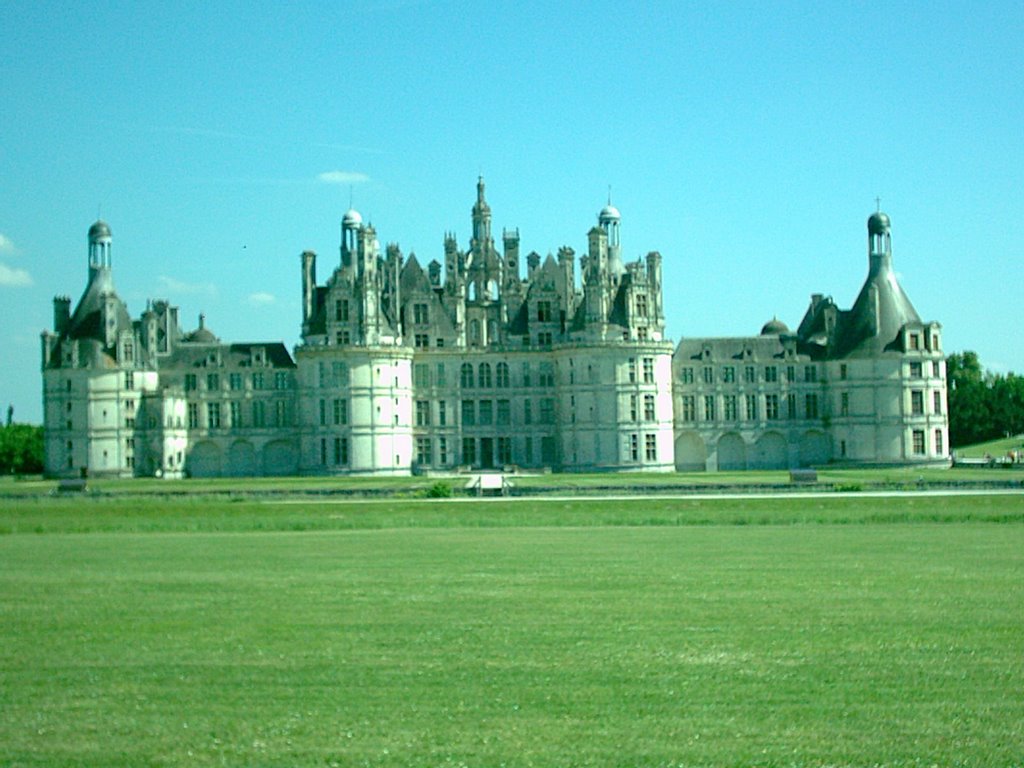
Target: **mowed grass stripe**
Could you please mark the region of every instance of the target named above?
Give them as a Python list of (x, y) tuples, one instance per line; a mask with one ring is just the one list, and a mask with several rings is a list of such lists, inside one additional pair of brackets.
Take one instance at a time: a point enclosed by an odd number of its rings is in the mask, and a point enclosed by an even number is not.
[(361, 533), (105, 533), (0, 537), (0, 765), (632, 765), (1011, 765), (1024, 756), (1023, 526), (955, 523), (943, 524), (530, 528), (394, 528)]
[(630, 498), (495, 500), (480, 504), (440, 500), (414, 503), (409, 500), (355, 501), (333, 504), (211, 499), (207, 497), (175, 499), (135, 498), (104, 500), (90, 498), (7, 500), (0, 509), (0, 534), (23, 534), (121, 532), (129, 533), (297, 531), (408, 528), (668, 526), (720, 525), (869, 524), (885, 522), (965, 522), (1024, 523), (1024, 494), (1010, 493), (998, 495), (951, 497), (909, 494), (888, 498), (819, 494), (811, 498), (775, 497), (704, 498), (637, 496)]

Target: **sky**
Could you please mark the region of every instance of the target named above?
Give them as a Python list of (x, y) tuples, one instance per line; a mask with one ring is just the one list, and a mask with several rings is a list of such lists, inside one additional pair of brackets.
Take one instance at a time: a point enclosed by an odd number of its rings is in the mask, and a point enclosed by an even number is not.
[(300, 252), (314, 249), (321, 283), (337, 265), (341, 218), (351, 204), (374, 225), (382, 243), (396, 242), (423, 264), (442, 257), (446, 231), (467, 248), (477, 176), (484, 176), (495, 230), (519, 228), (522, 252), (554, 253), (565, 244), (582, 253), (597, 213), (610, 199), (622, 214), (621, 239), (628, 261), (655, 250), (663, 256), (668, 337), (755, 335), (774, 316), (796, 328), (815, 292), (850, 308), (868, 272), (866, 219), (879, 206), (891, 217), (895, 270), (922, 319), (942, 323), (946, 351), (975, 350), (990, 371), (1024, 373), (1020, 293), (1024, 274), (1024, 6), (1019, 2), (838, 3), (422, 2), (395, 0), (317, 3), (188, 2), (62, 3), (10, 0), (0, 5), (0, 302), (4, 317), (0, 396), (15, 407), (15, 421), (41, 422), (40, 332), (53, 326), (53, 296), (81, 297), (87, 275), (87, 228), (100, 217), (113, 229), (113, 282), (135, 318), (152, 297), (180, 306), (184, 331), (205, 322), (223, 341), (300, 341)]

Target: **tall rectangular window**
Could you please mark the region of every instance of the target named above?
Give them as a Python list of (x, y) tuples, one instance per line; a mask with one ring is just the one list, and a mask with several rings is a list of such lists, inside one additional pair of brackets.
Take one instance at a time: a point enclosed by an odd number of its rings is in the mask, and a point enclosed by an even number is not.
[(416, 303), (414, 306), (414, 323), (420, 325), (429, 323), (429, 318), (428, 305), (425, 303)]
[(735, 395), (727, 395), (723, 398), (724, 404), (724, 419), (727, 421), (734, 421), (738, 419), (737, 396)]
[(933, 413), (939, 416), (942, 412), (942, 397), (940, 391), (936, 390), (937, 391), (933, 391)]
[(817, 367), (812, 365), (807, 365), (804, 370), (805, 378), (805, 382), (812, 383), (817, 382)]
[(685, 367), (680, 370), (680, 379), (681, 383), (688, 384), (692, 384), (694, 380), (694, 371), (692, 367)]
[(545, 424), (553, 424), (555, 420), (554, 398), (541, 398), (539, 404), (539, 413), (540, 423)]
[(772, 365), (773, 366), (766, 366), (764, 372), (765, 382), (772, 383), (777, 382), (778, 378), (778, 371), (777, 367)]
[(756, 374), (755, 367), (747, 365), (744, 369), (744, 379), (746, 383), (756, 383)]
[(251, 376), (253, 390), (262, 390), (264, 387), (264, 374), (261, 372), (254, 372)]
[(656, 435), (652, 434), (645, 435), (645, 457), (647, 461), (657, 461), (657, 450)]
[(229, 403), (230, 411), (231, 427), (237, 428), (242, 426), (241, 415), (241, 401), (234, 400)]
[(221, 410), (220, 403), (214, 402), (212, 403), (207, 403), (207, 426), (211, 429), (216, 429), (220, 428), (221, 418)]
[(507, 399), (499, 399), (497, 403), (496, 424), (502, 426), (508, 426), (511, 422), (511, 412), (510, 401)]
[(637, 379), (637, 373), (636, 362), (635, 358), (629, 358), (627, 362), (628, 374), (628, 381), (631, 383), (635, 383)]
[(703, 380), (705, 384), (710, 384), (714, 383), (714, 369), (710, 366), (704, 366), (703, 371)]
[(511, 438), (507, 437), (498, 437), (497, 442), (497, 462), (503, 465), (512, 464), (512, 457)]
[(464, 437), (462, 441), (462, 462), (465, 464), (472, 465), (476, 463), (476, 442), (475, 438), (469, 437)]
[(493, 400), (479, 400), (478, 423), (482, 426), (490, 426), (493, 422)]
[(438, 421), (440, 426), (446, 426), (447, 420), (447, 402), (444, 400), (439, 400), (438, 403)]
[(695, 396), (691, 395), (685, 395), (682, 397), (683, 415), (683, 420), (687, 422), (692, 422), (696, 419)]
[(632, 394), (629, 398), (629, 420), (635, 423), (638, 419), (638, 395)]
[(779, 396), (776, 394), (765, 395), (765, 407), (766, 419), (771, 420), (777, 420), (779, 417)]
[(188, 427), (191, 429), (196, 429), (199, 425), (199, 410), (198, 403), (188, 403)]
[(797, 409), (796, 394), (791, 392), (787, 394), (787, 417), (790, 419), (798, 419)]
[(348, 422), (348, 400), (339, 398), (333, 400), (333, 421), (334, 425), (346, 425)]
[(644, 420), (647, 422), (652, 422), (656, 420), (655, 405), (655, 400), (654, 395), (646, 394), (648, 395), (644, 395)]
[(752, 394), (745, 395), (746, 415), (746, 420), (753, 421), (757, 420), (757, 396)]
[(420, 437), (416, 439), (416, 460), (419, 465), (427, 465), (431, 463), (431, 440), (427, 437)]
[(925, 452), (925, 434), (923, 430), (914, 430), (912, 434), (912, 439), (913, 453), (917, 455), (923, 455)]
[(914, 415), (923, 415), (924, 411), (924, 395), (922, 390), (913, 390), (911, 393), (911, 413)]
[(641, 318), (646, 318), (648, 314), (648, 303), (646, 294), (638, 294), (635, 299), (636, 315)]
[(240, 390), (243, 388), (242, 379), (242, 374), (237, 372), (229, 373), (229, 388), (234, 391)]
[(252, 403), (252, 426), (254, 427), (261, 428), (265, 426), (265, 402), (261, 400), (254, 400)]
[(942, 429), (936, 429), (934, 432), (934, 450), (936, 455), (940, 456), (944, 455), (944, 441)]
[(708, 395), (703, 398), (704, 406), (704, 421), (715, 421), (715, 400), (714, 396)]
[(430, 402), (426, 400), (418, 400), (416, 403), (416, 426), (427, 426), (431, 424)]
[(461, 422), (463, 426), (474, 426), (476, 423), (475, 401), (471, 400), (463, 400), (461, 403)]
[(643, 379), (644, 383), (654, 383), (654, 359), (646, 356), (643, 360)]
[(723, 383), (735, 383), (735, 367), (731, 366), (725, 366), (723, 369)]
[(815, 419), (819, 418), (818, 395), (814, 393), (808, 393), (805, 397), (805, 410), (807, 419)]
[(850, 411), (849, 402), (849, 392), (842, 392), (841, 395), (840, 412), (842, 416), (848, 416)]

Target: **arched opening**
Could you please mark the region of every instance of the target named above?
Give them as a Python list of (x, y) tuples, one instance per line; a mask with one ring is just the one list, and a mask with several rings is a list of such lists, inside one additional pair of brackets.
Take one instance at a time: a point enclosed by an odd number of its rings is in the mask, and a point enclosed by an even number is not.
[(779, 432), (768, 432), (761, 436), (754, 445), (749, 466), (753, 469), (784, 469), (788, 467), (787, 441)]
[(192, 477), (215, 477), (221, 475), (221, 449), (213, 442), (208, 440), (196, 443), (189, 452), (186, 461), (186, 471)]
[(718, 469), (723, 471), (732, 470), (745, 470), (747, 466), (747, 445), (741, 436), (734, 432), (724, 434), (718, 441), (717, 448)]
[(694, 431), (685, 431), (676, 436), (675, 447), (675, 469), (682, 472), (705, 471), (707, 467), (707, 450), (703, 439)]

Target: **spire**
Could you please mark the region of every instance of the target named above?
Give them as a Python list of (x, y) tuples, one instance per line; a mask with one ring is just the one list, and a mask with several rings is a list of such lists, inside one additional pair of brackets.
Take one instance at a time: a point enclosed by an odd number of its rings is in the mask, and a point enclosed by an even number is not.
[(477, 200), (472, 209), (473, 241), (470, 247), (483, 248), (491, 244), (491, 210), (485, 199), (485, 186), (482, 174), (478, 177), (477, 190)]
[(902, 327), (908, 323), (921, 323), (920, 318), (898, 281), (893, 265), (890, 228), (891, 224), (888, 215), (879, 210), (872, 214), (867, 221), (869, 241), (869, 272), (864, 285), (853, 306), (844, 319), (844, 328), (838, 351), (840, 355), (855, 354), (876, 355), (886, 350), (896, 339)]

